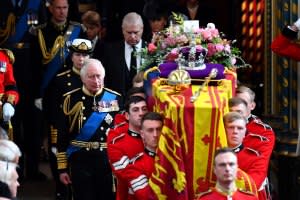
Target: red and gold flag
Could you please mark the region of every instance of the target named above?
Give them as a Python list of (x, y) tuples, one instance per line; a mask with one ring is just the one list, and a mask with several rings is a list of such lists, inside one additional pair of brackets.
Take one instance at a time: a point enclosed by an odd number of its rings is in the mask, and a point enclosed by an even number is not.
[(159, 79), (153, 83), (153, 95), (155, 100), (154, 111), (162, 113), (165, 117), (165, 121), (161, 136), (159, 141), (159, 145), (155, 162), (155, 170), (150, 179), (150, 184), (158, 199), (170, 199), (183, 200), (194, 199), (195, 195), (205, 190), (214, 185), (215, 178), (213, 174), (213, 156), (216, 149), (227, 146), (226, 136), (223, 123), (223, 116), (228, 110), (228, 100), (232, 95), (232, 86), (230, 80), (223, 80), (216, 82), (215, 86), (204, 87), (196, 101), (192, 103), (190, 98), (200, 86), (198, 85), (193, 85), (179, 92), (174, 90), (173, 86), (163, 85), (164, 80)]

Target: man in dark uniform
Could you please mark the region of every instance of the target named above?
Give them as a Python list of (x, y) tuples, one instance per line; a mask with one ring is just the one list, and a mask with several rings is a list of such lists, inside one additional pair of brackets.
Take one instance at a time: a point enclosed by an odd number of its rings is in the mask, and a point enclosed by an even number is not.
[(267, 177), (268, 168), (269, 164), (269, 160), (265, 159), (265, 157), (257, 150), (243, 145), (243, 140), (245, 136), (246, 132), (246, 119), (240, 114), (236, 112), (228, 112), (224, 117), (224, 123), (227, 139), (229, 149), (230, 147), (236, 154), (237, 152), (238, 164), (239, 168), (241, 169), (251, 176), (255, 182), (258, 189), (258, 194), (259, 200), (264, 200), (268, 199), (267, 194), (265, 188), (265, 181)]
[(227, 148), (223, 148), (216, 151), (214, 159), (214, 173), (217, 178), (217, 182), (215, 187), (201, 194), (198, 200), (230, 200), (228, 199), (235, 200), (258, 200), (256, 196), (252, 193), (243, 191), (238, 189), (235, 184), (235, 180), (238, 167), (237, 157), (232, 150)]
[(90, 41), (85, 39), (75, 39), (69, 47), (70, 55), (72, 61), (71, 65), (69, 65), (67, 70), (56, 75), (56, 76), (49, 86), (47, 92), (51, 94), (53, 100), (50, 102), (53, 115), (48, 117), (48, 124), (50, 125), (49, 129), (50, 129), (48, 138), (49, 146), (49, 151), (48, 151), (51, 169), (54, 178), (56, 183), (56, 194), (57, 198), (65, 199), (67, 195), (67, 188), (60, 182), (59, 177), (57, 170), (57, 163), (56, 156), (57, 150), (56, 146), (57, 140), (57, 125), (60, 121), (57, 121), (57, 116), (61, 109), (60, 103), (64, 94), (77, 88), (82, 86), (82, 82), (80, 78), (80, 71), (83, 65), (85, 60), (89, 58), (89, 56), (92, 52), (92, 45)]
[[(51, 14), (48, 22), (39, 26), (35, 27), (34, 33), (36, 37), (34, 38), (32, 51), (36, 53), (32, 59), (33, 63), (31, 64), (35, 67), (33, 79), (34, 85), (33, 89), (34, 93), (34, 104), (36, 107), (34, 121), (36, 122), (34, 131), (32, 135), (30, 144), (33, 144), (29, 150), (31, 155), (28, 159), (28, 173), (33, 173), (37, 171), (41, 141), (43, 134), (43, 117), (50, 122), (54, 115), (52, 104), (55, 100), (55, 95), (52, 94), (48, 88), (51, 82), (58, 72), (65, 71), (67, 66), (67, 59), (69, 55), (69, 51), (67, 49), (67, 44), (69, 44), (83, 33), (81, 25), (78, 23), (67, 20), (69, 5), (67, 0), (51, 0), (48, 8)], [(42, 102), (43, 97), (44, 101)]]
[(112, 167), (113, 172), (117, 179), (117, 199), (120, 200), (127, 199), (128, 191), (128, 184), (126, 179), (127, 167), (131, 159), (136, 156), (140, 152), (142, 152), (144, 148), (142, 140), (140, 135), (141, 121), (142, 117), (148, 112), (146, 101), (145, 99), (139, 96), (132, 96), (127, 100), (125, 107), (125, 116), (129, 123), (124, 122), (117, 125), (109, 131), (108, 138), (108, 151), (109, 161)]
[[(14, 141), (19, 145), (23, 152), (27, 152), (29, 148), (27, 144), (31, 144), (34, 139), (31, 136), (34, 124), (32, 119), (33, 119), (34, 102), (33, 95), (33, 66), (31, 63), (31, 57), (32, 53), (30, 44), (32, 37), (30, 33), (33, 26), (46, 22), (46, 8), (43, 0), (0, 0), (0, 46), (11, 50), (15, 56), (14, 71), (14, 75), (17, 83), (20, 96), (20, 101), (16, 106), (15, 114), (12, 120), (14, 135)], [(23, 177), (24, 158), (21, 158), (19, 172), (21, 180)], [(29, 178), (36, 178), (36, 174), (31, 174)]]
[(74, 89), (66, 94), (62, 106), (63, 108), (58, 117), (59, 122), (58, 127), (57, 153), (58, 167), (60, 174), (60, 180), (66, 185), (72, 183), (74, 200), (78, 200), (87, 199), (91, 200), (104, 199), (113, 200), (112, 183), (112, 175), (107, 156), (106, 148), (107, 148), (106, 140), (109, 129), (113, 124), (113, 118), (119, 109), (119, 103), (120, 95), (114, 91), (104, 88), (104, 81), (105, 71), (101, 63), (95, 59), (87, 59), (84, 65), (80, 72), (80, 76), (83, 83), (83, 87)]
[(148, 182), (151, 175), (154, 170), (154, 157), (155, 157), (159, 139), (163, 125), (163, 118), (160, 114), (153, 112), (149, 112), (143, 116), (141, 123), (141, 129), (140, 134), (142, 138), (144, 146), (144, 151), (137, 154), (128, 167), (128, 174), (127, 172), (128, 180), (128, 191), (132, 191), (132, 193), (129, 193), (129, 199), (151, 199), (152, 191)]

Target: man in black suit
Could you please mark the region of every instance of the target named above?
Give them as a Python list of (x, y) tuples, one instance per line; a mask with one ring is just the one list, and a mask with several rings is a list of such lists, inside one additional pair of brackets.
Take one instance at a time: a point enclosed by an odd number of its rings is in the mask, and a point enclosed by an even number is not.
[(123, 19), (122, 26), (122, 30), (124, 39), (123, 40), (106, 46), (103, 59), (103, 63), (105, 67), (106, 72), (106, 76), (105, 83), (107, 87), (119, 92), (122, 96), (126, 96), (127, 91), (132, 87), (132, 81), (133, 77), (139, 70), (141, 64), (141, 60), (140, 56), (136, 53), (134, 51), (138, 52), (145, 46), (145, 42), (141, 39), (143, 32), (143, 22), (141, 16), (134, 12), (126, 14)]

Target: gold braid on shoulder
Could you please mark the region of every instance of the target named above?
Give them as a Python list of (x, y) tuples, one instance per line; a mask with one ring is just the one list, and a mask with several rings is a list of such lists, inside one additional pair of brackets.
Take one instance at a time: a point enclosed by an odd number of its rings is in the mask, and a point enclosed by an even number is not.
[(57, 53), (59, 49), (64, 47), (64, 37), (60, 35), (60, 36), (57, 37), (49, 53), (47, 50), (47, 48), (46, 46), (44, 37), (42, 32), (39, 28), (38, 30), (38, 36), (39, 42), (43, 57), (43, 64), (48, 64), (54, 57)]
[(80, 130), (82, 128), (83, 114), (82, 110), (83, 106), (83, 102), (81, 101), (77, 102), (70, 110), (70, 95), (69, 95), (65, 98), (63, 106), (63, 111), (65, 115), (69, 116), (71, 127), (70, 125), (69, 132), (71, 132), (73, 131), (76, 120), (77, 118), (78, 120), (78, 130)]
[(0, 37), (3, 38), (1, 42), (0, 40), (0, 45), (4, 43), (8, 38), (9, 36), (14, 34), (15, 32), (15, 26), (16, 18), (14, 14), (12, 13), (10, 13), (7, 19), (6, 25), (5, 29), (0, 29)]

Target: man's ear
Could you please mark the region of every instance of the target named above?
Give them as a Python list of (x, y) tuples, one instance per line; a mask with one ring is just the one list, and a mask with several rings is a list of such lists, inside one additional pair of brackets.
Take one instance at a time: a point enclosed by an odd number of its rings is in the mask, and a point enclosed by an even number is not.
[(125, 115), (125, 117), (128, 122), (129, 119), (129, 114), (126, 110)]
[(257, 104), (253, 101), (250, 105), (251, 112), (252, 111), (255, 109), (256, 105)]

